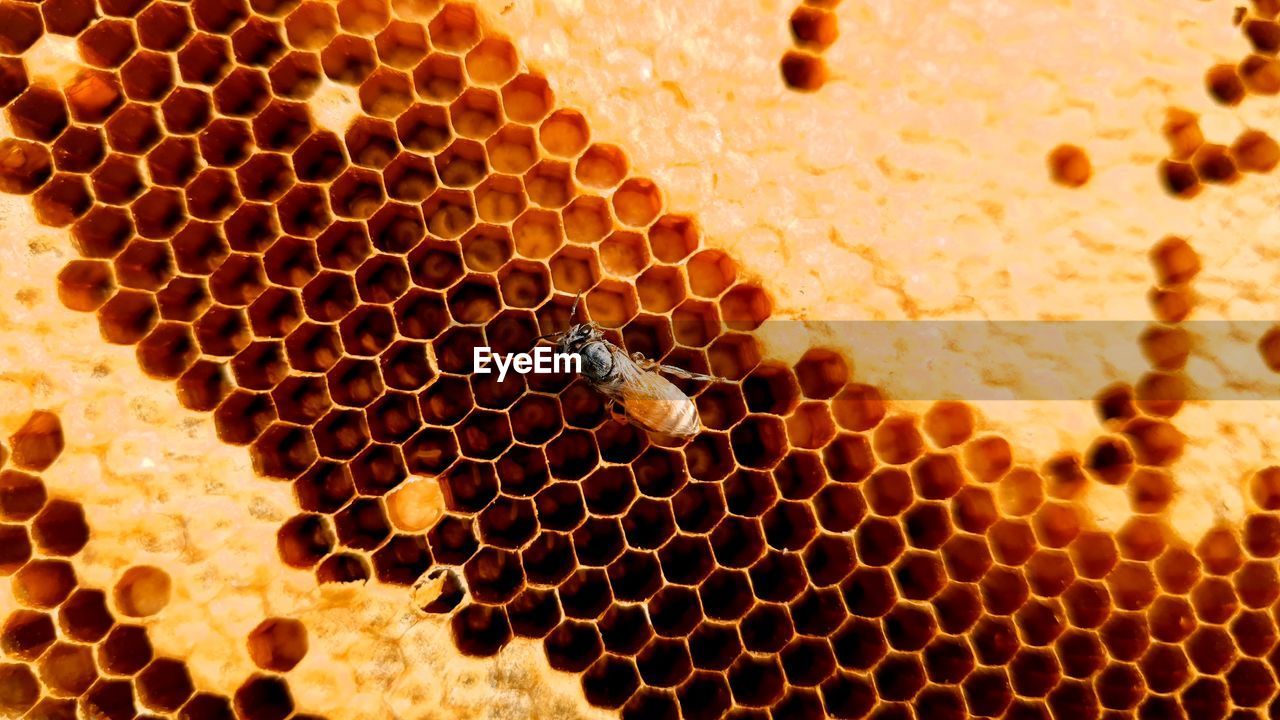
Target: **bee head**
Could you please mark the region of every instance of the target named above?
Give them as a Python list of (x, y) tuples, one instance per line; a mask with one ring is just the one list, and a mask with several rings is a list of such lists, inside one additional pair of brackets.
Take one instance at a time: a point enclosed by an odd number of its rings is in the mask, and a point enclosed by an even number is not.
[(574, 325), (564, 332), (559, 342), (562, 352), (577, 353), (582, 346), (594, 340), (600, 339), (604, 335), (594, 322), (589, 322)]

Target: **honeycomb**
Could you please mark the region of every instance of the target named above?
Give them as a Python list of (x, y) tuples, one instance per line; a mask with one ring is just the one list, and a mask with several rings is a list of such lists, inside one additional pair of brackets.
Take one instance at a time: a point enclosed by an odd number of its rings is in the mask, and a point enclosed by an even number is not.
[(305, 631), (295, 621), (269, 619), (247, 640), (255, 660), (266, 671), (245, 679), (230, 697), (198, 689), (184, 660), (158, 654), (153, 648), (145, 621), (163, 610), (172, 594), (171, 578), (161, 569), (143, 564), (126, 569), (109, 589), (94, 587), (78, 578), (73, 563), (90, 539), (91, 530), (82, 504), (50, 492), (40, 474), (57, 461), (65, 442), (59, 418), (49, 412), (35, 412), (0, 451), (0, 570), (9, 579), (20, 608), (8, 613), (0, 627), (0, 646), (6, 658), (0, 665), (0, 708), (6, 716), (47, 719), (84, 717), (110, 719), (146, 717), (159, 713), (188, 720), (318, 718), (296, 711), (287, 680), (277, 673), (291, 669), (306, 651)]
[[(1152, 323), (1138, 343), (1152, 370), (1133, 383), (1100, 389), (1093, 405), (1102, 430), (1089, 446), (1030, 464), (966, 402), (940, 400), (918, 413), (895, 407), (836, 350), (813, 346), (795, 363), (770, 356), (754, 334), (774, 313), (774, 297), (668, 201), (621, 147), (594, 138), (584, 113), (556, 103), (549, 80), (521, 63), (513, 41), (487, 28), (473, 5), (432, 0), (338, 1), (0, 0), (0, 97), (12, 136), (0, 140), (0, 190), (27, 197), (40, 224), (64, 229), (77, 255), (51, 281), (66, 308), (95, 315), (103, 342), (130, 347), (146, 376), (173, 384), (182, 407), (207, 415), (222, 443), (244, 447), (258, 475), (289, 487), (296, 508), (275, 534), (279, 561), (328, 585), (431, 586), (422, 608), (445, 616), (457, 652), (492, 658), (518, 642), (538, 642), (546, 666), (575, 677), (586, 703), (628, 718), (1258, 717), (1275, 713), (1280, 466), (1260, 468), (1247, 482), (1253, 506), (1238, 529), (1225, 523), (1189, 541), (1169, 521), (1185, 437), (1172, 421), (1187, 404), (1188, 330), (1202, 260), (1188, 239), (1170, 234), (1150, 247)], [(19, 606), (3, 621), (0, 708), (16, 717), (302, 718), (285, 677), (309, 655), (309, 627), (297, 618), (267, 615), (242, 641), (257, 671), (228, 695), (202, 689), (183, 659), (154, 654), (147, 625), (180, 590), (160, 567), (132, 565), (107, 589), (79, 584), (74, 562), (89, 541), (92, 509), (46, 488), (41, 478), (71, 441), (54, 413), (31, 414), (0, 454), (0, 567)], [(568, 374), (497, 379), (473, 373), (472, 348), (517, 351), (566, 326), (576, 295), (619, 346), (726, 382), (674, 381), (696, 401), (705, 431), (676, 445), (610, 419), (602, 396)], [(1170, 109), (1163, 131), (1173, 150), (1159, 165), (1160, 182), (1178, 198), (1276, 166), (1280, 149), (1264, 132), (1246, 129), (1230, 147), (1206, 143), (1193, 113)], [(806, 2), (790, 16), (795, 47), (780, 63), (785, 86), (814, 91), (827, 79), (820, 53), (835, 40), (834, 2)], [(1266, 91), (1270, 69), (1211, 68), (1205, 88), (1221, 104)], [(1050, 178), (1071, 189), (1091, 183), (1093, 167), (1083, 148), (1063, 144), (1047, 154)], [(71, 42), (85, 64), (60, 85), (31, 80), (48, 42)], [(1132, 514), (1117, 530), (1101, 527), (1079, 500), (1099, 485), (1122, 493)], [(1276, 15), (1260, 4), (1241, 23), (1262, 54)], [(335, 92), (359, 109), (341, 123), (330, 116)], [(1260, 341), (1263, 358), (1280, 355), (1277, 335)]]

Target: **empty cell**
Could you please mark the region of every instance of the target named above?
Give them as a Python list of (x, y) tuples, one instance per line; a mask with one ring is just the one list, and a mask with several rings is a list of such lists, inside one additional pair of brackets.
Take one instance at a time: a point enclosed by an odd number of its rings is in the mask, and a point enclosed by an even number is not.
[(226, 118), (220, 118), (210, 123), (197, 137), (202, 156), (210, 165), (229, 167), (240, 164), (248, 155), (252, 140), (249, 125), (242, 121)]
[(813, 92), (819, 90), (825, 83), (827, 79), (827, 66), (821, 57), (802, 51), (788, 50), (783, 56), (780, 64), (781, 76), (786, 86), (793, 90), (804, 92)]
[(474, 190), (477, 212), (481, 220), (496, 223), (511, 223), (525, 208), (527, 203), (522, 186), (518, 178), (507, 176), (493, 176), (484, 181)]
[(621, 527), (625, 534), (627, 544), (632, 547), (646, 550), (658, 548), (674, 535), (676, 530), (674, 516), (667, 502), (646, 498), (641, 498), (633, 503), (621, 521)]
[(292, 151), (311, 135), (313, 129), (305, 104), (272, 100), (254, 117), (252, 124), (255, 139), (260, 148), (267, 150)]
[[(484, 140), (494, 133), (501, 125), (503, 120), (499, 97), (494, 91), (472, 88), (464, 91), (450, 106), (450, 118), (452, 126), (459, 135), (477, 140)], [(545, 206), (549, 203), (539, 202)]]
[(392, 532), (384, 510), (376, 500), (364, 498), (358, 498), (334, 515), (334, 523), (339, 541), (345, 547), (363, 550), (371, 550), (379, 546)]
[(104, 340), (116, 344), (134, 344), (141, 340), (151, 329), (157, 321), (158, 312), (154, 298), (149, 294), (137, 291), (120, 291), (98, 310), (99, 329)]
[(422, 213), (426, 220), (426, 227), (432, 234), (445, 238), (455, 238), (463, 234), (474, 225), (476, 218), (475, 208), (471, 197), (467, 192), (456, 190), (439, 190), (422, 205)]
[(480, 37), (479, 21), (475, 9), (468, 5), (446, 3), (428, 26), (432, 44), (446, 50), (456, 52), (466, 51), (475, 45)]
[(71, 126), (60, 135), (51, 147), (53, 160), (56, 168), (61, 171), (79, 173), (90, 172), (100, 164), (104, 158), (105, 146), (102, 131), (95, 127)]
[(19, 58), (13, 57), (0, 58), (0, 107), (8, 104), (28, 87), (28, 79), (23, 61)]
[(93, 204), (86, 181), (83, 177), (69, 174), (55, 174), (41, 189), (37, 190), (33, 199), (33, 205), (37, 220), (43, 225), (55, 227), (65, 227), (84, 215)]
[(341, 143), (335, 134), (324, 131), (318, 131), (305, 140), (301, 144), (293, 153), (293, 165), (300, 180), (318, 182), (332, 180), (346, 167), (346, 160)]
[(234, 695), (234, 703), (237, 715), (248, 720), (282, 720), (293, 713), (294, 703), (287, 685), (283, 678), (259, 674), (255, 674), (238, 687)]
[(518, 260), (503, 265), (498, 274), (498, 283), (504, 303), (510, 307), (525, 308), (532, 308), (542, 304), (551, 294), (551, 277), (545, 265), (528, 261)]
[(1197, 172), (1190, 163), (1177, 161), (1163, 160), (1160, 164), (1158, 169), (1160, 177), (1165, 188), (1170, 194), (1183, 199), (1189, 199), (1197, 195), (1202, 188)]
[(538, 75), (526, 73), (514, 78), (504, 86), (502, 91), (503, 107), (507, 115), (518, 123), (535, 124), (547, 115), (554, 103), (554, 98), (546, 80)]
[(838, 27), (836, 16), (828, 9), (817, 6), (802, 5), (793, 11), (789, 23), (792, 37), (797, 46), (821, 52), (834, 43), (838, 36)]
[[(585, 152), (575, 144), (571, 156), (582, 152), (575, 165), (575, 178), (584, 186), (601, 190), (608, 190), (618, 185), (625, 177), (629, 168), (627, 159), (620, 148), (614, 145), (595, 143), (586, 148)], [(584, 120), (579, 129), (570, 127), (571, 131), (581, 133), (572, 139), (584, 142), (588, 139), (586, 124)], [(547, 124), (557, 117), (553, 115), (541, 126), (544, 134), (547, 130)], [(559, 111), (563, 113), (570, 113), (574, 116), (582, 117), (573, 111)], [(547, 140), (543, 139), (543, 145), (547, 147)]]
[(73, 569), (67, 562), (60, 560), (36, 559), (26, 563), (13, 575), (12, 586), (14, 595), (20, 604), (39, 609), (53, 608), (63, 602), (75, 587), (77, 581)]
[(105, 125), (106, 135), (109, 145), (116, 151), (135, 155), (145, 153), (160, 140), (161, 131), (153, 108), (144, 105), (129, 103), (116, 112)]
[[(655, 266), (644, 272), (636, 281), (636, 291), (643, 309), (656, 313), (666, 313), (678, 305), (685, 298), (685, 280), (679, 268), (660, 266)], [(602, 247), (602, 258), (605, 253)], [(681, 325), (677, 324), (677, 330)]]
[[(562, 533), (543, 531), (527, 546), (521, 552), (521, 560), (529, 583), (544, 585), (559, 585), (569, 577), (576, 567), (576, 562), (570, 537)], [(539, 518), (544, 527), (569, 525), (559, 521), (564, 518), (550, 516), (544, 508), (546, 501), (553, 493), (545, 492), (537, 498)], [(556, 509), (562, 514), (567, 513), (563, 504)], [(577, 521), (581, 520), (582, 514), (579, 510)], [(552, 490), (561, 486), (553, 485)], [(435, 557), (440, 557), (438, 550)]]
[(175, 659), (162, 658), (154, 660), (134, 679), (139, 699), (144, 706), (161, 711), (176, 711), (194, 692), (192, 681), (183, 662)]
[(448, 111), (438, 106), (424, 105), (414, 105), (396, 120), (396, 127), (399, 139), (407, 149), (423, 152), (437, 152), (453, 138), (453, 130), (449, 125)]
[(677, 698), (672, 692), (643, 687), (625, 705), (621, 711), (621, 717), (627, 720), (634, 720), (638, 718), (671, 719), (679, 717), (679, 708)]
[(915, 696), (924, 685), (926, 680), (923, 666), (918, 656), (899, 653), (890, 653), (877, 667), (873, 675), (876, 687), (882, 699), (896, 701), (905, 701)]
[(433, 161), (426, 157), (405, 152), (397, 156), (381, 174), (389, 196), (397, 200), (413, 203), (426, 199), (437, 188), (437, 180)]
[[(199, 162), (196, 143), (188, 138), (171, 137), (163, 140), (146, 155), (146, 163), (152, 183), (176, 188), (185, 186), (195, 175), (199, 167)], [(112, 155), (94, 174), (95, 191), (100, 200), (118, 203), (125, 202), (141, 192), (142, 182), (135, 161), (129, 157)]]
[(935, 555), (919, 552), (909, 551), (895, 564), (894, 575), (903, 597), (913, 600), (927, 600), (936, 596), (946, 584), (946, 572), (939, 557)]
[(662, 572), (659, 560), (653, 553), (625, 550), (622, 555), (608, 566), (607, 570), (610, 583), (615, 599), (626, 601), (645, 601), (662, 587)]
[(692, 589), (680, 586), (668, 585), (662, 589), (649, 600), (647, 605), (649, 617), (656, 633), (661, 636), (674, 638), (683, 637), (693, 630), (704, 617), (697, 593)]
[[(66, 128), (69, 122), (67, 105), (62, 94), (55, 89), (43, 86), (32, 86), (16, 98), (5, 110), (14, 134), (19, 138), (44, 142), (51, 142)], [(102, 116), (96, 115), (83, 119), (101, 121)], [(104, 91), (95, 87), (93, 93), (100, 93)], [(101, 76), (95, 74), (83, 76), (97, 78)], [(114, 98), (108, 98), (107, 105), (112, 104)], [(85, 93), (89, 93), (89, 88), (84, 88)], [(107, 86), (108, 93), (113, 91)], [(78, 86), (73, 85), (69, 90)]]
[(290, 44), (302, 50), (319, 50), (325, 47), (338, 31), (338, 20), (335, 7), (327, 3), (308, 1), (299, 4), (284, 20), (285, 33)]
[(75, 697), (85, 693), (98, 677), (94, 663), (92, 651), (89, 647), (59, 642), (50, 647), (39, 663), (39, 674), (44, 685), (58, 695)]
[[(166, 131), (183, 135), (202, 131), (209, 122), (212, 111), (212, 100), (209, 94), (191, 87), (177, 87), (160, 103), (160, 119), (164, 121)], [(169, 142), (175, 138), (166, 138)]]
[(1191, 161), (1196, 173), (1201, 180), (1211, 183), (1228, 184), (1235, 182), (1239, 177), (1238, 171), (1227, 147), (1215, 144), (1205, 144), (1199, 148), (1193, 156)]
[[(845, 669), (866, 670), (874, 666), (884, 657), (888, 649), (879, 623), (861, 618), (850, 618), (833, 635), (831, 639), (838, 664)], [(960, 641), (963, 652), (969, 653), (967, 645)], [(971, 667), (973, 661), (970, 657), (969, 662)], [(926, 653), (926, 660), (931, 656)]]
[(341, 84), (355, 86), (363, 82), (374, 70), (377, 64), (373, 45), (369, 40), (351, 35), (342, 34), (333, 38), (320, 54), (321, 67), (328, 79)]
[(197, 33), (177, 52), (177, 60), (180, 77), (188, 83), (211, 86), (216, 85), (227, 73), (233, 65), (232, 51), (229, 42), (224, 38), (204, 33)]
[(940, 625), (946, 632), (957, 633), (970, 629), (976, 623), (982, 613), (981, 601), (977, 590), (973, 585), (954, 584), (949, 586), (931, 601)]
[(1244, 562), (1243, 554), (1236, 534), (1229, 528), (1220, 525), (1205, 533), (1195, 548), (1195, 552), (1207, 572), (1216, 575), (1227, 575), (1238, 569)]
[(352, 553), (338, 553), (327, 556), (318, 566), (315, 573), (318, 583), (363, 583), (368, 581), (370, 574), (368, 566), (363, 556)]
[[(526, 191), (531, 202), (544, 208), (556, 209), (561, 208), (574, 199), (574, 191), (569, 164), (554, 160), (543, 160), (524, 174), (524, 182)], [(587, 226), (578, 221), (565, 220), (566, 232), (571, 240), (578, 242), (593, 242), (603, 236), (607, 230), (607, 224), (598, 221), (601, 216), (593, 210), (592, 215), (582, 220), (592, 221)], [(591, 237), (595, 239), (579, 240), (578, 237)]]
[(565, 237), (572, 242), (582, 244), (593, 244), (600, 241), (608, 235), (613, 226), (607, 203), (603, 198), (589, 195), (583, 195), (573, 199), (561, 212)]
[(103, 68), (119, 67), (136, 48), (136, 41), (128, 21), (111, 18), (105, 18), (93, 24), (78, 36), (78, 47), (80, 54), (88, 64)]
[(829, 713), (837, 717), (860, 717), (869, 712), (875, 705), (875, 691), (869, 679), (850, 673), (838, 672), (831, 678), (822, 684), (821, 689), (822, 701)]
[(31, 194), (49, 179), (52, 171), (50, 154), (42, 145), (12, 138), (0, 139), (0, 191), (12, 194)]
[(384, 63), (400, 69), (410, 69), (420, 61), (430, 49), (423, 26), (419, 24), (393, 20), (375, 37), (375, 45), (379, 57)]
[(296, 51), (287, 54), (269, 69), (268, 76), (273, 92), (277, 95), (296, 100), (304, 100), (310, 97), (319, 86), (322, 69), (319, 59), (313, 54)]
[[(186, 189), (186, 203), (189, 213), (198, 218), (208, 220), (221, 220), (241, 203), (231, 174), (225, 170), (209, 168), (204, 171), (190, 182)], [(246, 208), (228, 221), (227, 235), (237, 239), (247, 236), (252, 243), (255, 234), (270, 227), (253, 227), (252, 223), (257, 218), (244, 214), (245, 209), (252, 214), (252, 210)], [(263, 220), (270, 222), (269, 216), (264, 211), (261, 215)]]
[(289, 190), (275, 205), (281, 228), (288, 234), (304, 237), (313, 237), (329, 226), (333, 220), (324, 193), (319, 187), (311, 185), (297, 185)]
[[(572, 573), (556, 589), (566, 616), (579, 619), (589, 620), (597, 618), (609, 607), (613, 599), (605, 570), (596, 568), (580, 568)], [(658, 618), (653, 618), (654, 626), (658, 626)], [(650, 616), (655, 615), (651, 609)]]
[(534, 588), (527, 588), (505, 606), (514, 635), (535, 639), (544, 637), (559, 624), (563, 617), (554, 591)]
[(386, 26), (390, 19), (390, 8), (387, 3), (382, 0), (341, 0), (337, 5), (337, 13), (343, 29), (356, 34), (367, 35), (374, 34)]
[(777, 658), (751, 656), (740, 657), (728, 670), (727, 676), (734, 700), (739, 704), (750, 707), (767, 707), (777, 702), (781, 697), (787, 685), (783, 670)]
[(785, 453), (787, 442), (783, 422), (774, 416), (753, 414), (748, 416), (731, 430), (730, 439), (735, 457), (742, 466), (760, 469), (767, 469), (775, 465)]
[[(662, 199), (660, 191), (651, 180), (634, 178), (624, 182), (612, 195), (612, 205), (617, 218), (623, 223), (635, 227), (646, 227), (656, 220), (662, 209)], [(650, 232), (655, 256), (668, 262), (664, 256), (678, 255), (672, 248), (658, 248), (663, 244), (652, 235), (679, 231), (673, 229), (665, 228), (661, 231), (656, 228)], [(684, 256), (679, 254), (678, 260)]]
[(468, 590), (477, 601), (492, 603), (505, 603), (514, 597), (524, 584), (524, 574), (518, 553), (489, 547), (483, 547), (468, 560), (464, 568)]
[(35, 661), (56, 639), (56, 631), (52, 620), (47, 614), (30, 610), (18, 609), (10, 613), (0, 631), (0, 648), (8, 655), (24, 661)]
[(358, 95), (362, 109), (371, 115), (386, 118), (395, 118), (408, 109), (413, 101), (413, 86), (410, 76), (406, 73), (384, 68), (378, 68), (361, 84)]
[(620, 655), (635, 655), (653, 636), (653, 626), (649, 624), (649, 617), (643, 605), (612, 605), (596, 623), (604, 640), (604, 646), (610, 652)]
[[(428, 101), (438, 103), (451, 102), (459, 96), (466, 85), (463, 75), (462, 61), (454, 56), (441, 53), (432, 53), (415, 66), (413, 73), (414, 86), (419, 96)], [(449, 126), (446, 122), (446, 134)]]
[(549, 665), (554, 669), (564, 672), (582, 672), (602, 655), (603, 647), (599, 632), (593, 624), (572, 620), (564, 620), (545, 637), (543, 644)]

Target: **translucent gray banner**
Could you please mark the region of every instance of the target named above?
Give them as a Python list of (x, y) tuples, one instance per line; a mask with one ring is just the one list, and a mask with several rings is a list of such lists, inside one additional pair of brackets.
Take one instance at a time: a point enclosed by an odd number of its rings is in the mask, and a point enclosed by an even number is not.
[[(1252, 401), (1280, 399), (1280, 375), (1267, 364), (1265, 348), (1280, 362), (1280, 335), (1275, 322), (1186, 321), (1177, 325), (1161, 325), (1146, 321), (768, 321), (749, 333), (759, 341), (764, 355), (794, 365), (812, 348), (829, 348), (848, 359), (848, 379), (882, 388), (888, 398), (900, 400), (1087, 400), (1119, 382), (1136, 386), (1139, 396), (1153, 400), (1203, 400)], [(723, 336), (707, 345), (712, 368), (733, 360), (733, 349)], [(675, 321), (674, 339), (697, 338), (707, 328)], [(642, 340), (627, 328), (623, 332), (628, 340)], [(820, 372), (839, 371), (833, 366), (825, 366)], [(811, 372), (817, 365), (810, 361), (804, 368)]]

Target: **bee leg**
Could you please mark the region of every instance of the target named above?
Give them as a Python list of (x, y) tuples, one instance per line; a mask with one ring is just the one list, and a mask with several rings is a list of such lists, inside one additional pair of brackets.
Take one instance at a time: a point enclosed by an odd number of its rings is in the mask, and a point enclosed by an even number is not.
[(654, 363), (655, 369), (684, 379), (713, 382), (722, 381), (722, 379), (714, 376), (699, 373), (695, 373), (673, 366)]

